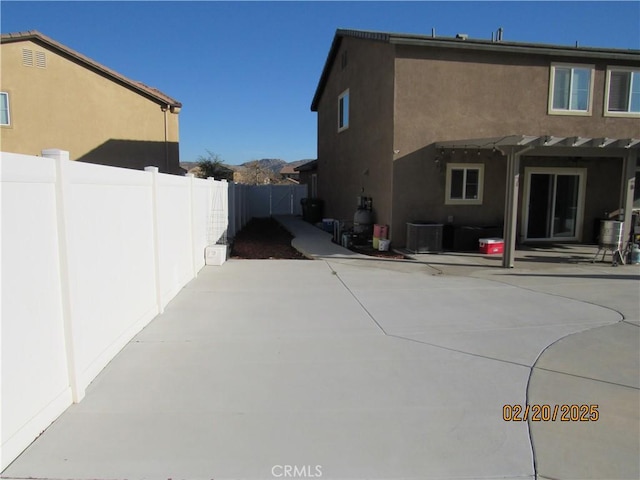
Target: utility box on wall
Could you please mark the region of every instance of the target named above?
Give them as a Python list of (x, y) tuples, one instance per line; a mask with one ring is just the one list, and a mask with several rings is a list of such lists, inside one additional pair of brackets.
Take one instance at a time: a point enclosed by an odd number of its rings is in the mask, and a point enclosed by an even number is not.
[(227, 249), (227, 245), (210, 245), (205, 248), (205, 264), (209, 265), (219, 266), (226, 262)]

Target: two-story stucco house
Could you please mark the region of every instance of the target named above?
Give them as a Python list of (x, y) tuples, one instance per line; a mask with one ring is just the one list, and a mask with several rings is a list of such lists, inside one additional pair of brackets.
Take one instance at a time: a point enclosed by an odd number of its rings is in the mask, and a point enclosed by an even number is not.
[(185, 173), (179, 166), (179, 147), (178, 114), (182, 105), (162, 92), (127, 78), (38, 32), (30, 31), (23, 33), (2, 34), (1, 38), (0, 127), (2, 151), (40, 156), (42, 150), (55, 148), (69, 151), (72, 160), (138, 169), (156, 165), (162, 173)]
[[(506, 248), (512, 250), (517, 242), (556, 241), (592, 242), (598, 220), (607, 212), (625, 209), (625, 225), (629, 226), (640, 142), (640, 51), (506, 42), (499, 37), (491, 40), (473, 40), (462, 34), (452, 38), (347, 30), (336, 31), (310, 110), (318, 112), (318, 194), (325, 202), (325, 216), (346, 220), (353, 218), (357, 195), (372, 197), (376, 223), (389, 224), (391, 241), (398, 246), (406, 245), (407, 223), (421, 221), (458, 225), (499, 225), (503, 229)], [(505, 254), (507, 266), (513, 261)]]

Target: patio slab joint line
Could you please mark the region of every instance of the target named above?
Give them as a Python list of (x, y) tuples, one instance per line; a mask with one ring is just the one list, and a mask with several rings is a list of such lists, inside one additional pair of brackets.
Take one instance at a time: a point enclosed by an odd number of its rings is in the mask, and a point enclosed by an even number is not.
[(348, 286), (342, 279), (337, 271), (333, 269), (328, 260), (324, 260), (324, 261), (333, 274), (354, 299), (360, 306), (363, 310), (371, 319), (385, 336), (389, 336), (388, 334), (380, 324), (375, 318), (372, 313), (371, 313), (351, 290)]
[[(628, 321), (622, 312), (611, 307), (586, 300), (550, 292), (520, 285), (513, 284), (509, 282), (501, 280), (492, 275), (491, 277), (479, 276), (472, 276), (469, 278), (475, 278), (487, 281), (498, 283), (502, 285), (506, 285), (539, 294), (552, 296), (599, 307), (614, 312), (620, 316), (620, 321), (640, 327), (640, 326)], [(612, 322), (611, 324), (619, 323), (617, 322)], [(518, 277), (518, 274), (514, 275)]]
[(424, 341), (398, 335), (391, 334), (387, 334), (387, 336), (395, 338), (406, 341), (413, 342), (428, 346), (461, 354), (484, 359), (498, 362), (517, 366), (525, 368), (530, 370), (534, 368), (526, 364), (521, 363), (498, 358), (488, 356), (464, 351), (427, 342)]
[[(623, 384), (604, 380), (571, 373), (540, 367), (536, 367), (534, 363), (532, 369), (536, 369), (542, 371), (559, 374), (587, 380), (619, 387), (626, 388), (634, 390), (640, 390), (640, 388), (631, 385), (627, 385)], [(575, 332), (578, 333), (585, 333), (584, 332)]]
[[(540, 352), (530, 368), (526, 386), (525, 399), (525, 405), (530, 405), (530, 383), (535, 369), (548, 372), (580, 378), (588, 380), (631, 389), (639, 390), (635, 387), (607, 381), (559, 371), (536, 366), (541, 358), (549, 348), (566, 338), (586, 332), (603, 326), (601, 325), (565, 335), (548, 345)], [(538, 473), (536, 449), (533, 440), (531, 419), (527, 418), (527, 428), (533, 460), (534, 473), (537, 479)], [(607, 325), (614, 325), (620, 323), (625, 323), (623, 314), (609, 307), (603, 307), (616, 312), (621, 315), (621, 320)], [(601, 307), (603, 306), (588, 302), (584, 302), (589, 304)], [(563, 298), (570, 298), (559, 295), (549, 294)]]

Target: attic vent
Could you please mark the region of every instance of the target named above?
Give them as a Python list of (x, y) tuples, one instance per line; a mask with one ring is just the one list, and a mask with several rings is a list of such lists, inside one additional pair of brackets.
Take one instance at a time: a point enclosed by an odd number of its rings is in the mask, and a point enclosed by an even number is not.
[(36, 67), (41, 68), (46, 68), (46, 56), (45, 52), (40, 51), (36, 51), (35, 53), (36, 63)]
[(346, 50), (342, 53), (341, 58), (341, 68), (343, 71), (346, 67), (348, 63), (347, 51)]
[(22, 49), (22, 61), (24, 66), (29, 66), (29, 67), (33, 66), (33, 51), (28, 49)]

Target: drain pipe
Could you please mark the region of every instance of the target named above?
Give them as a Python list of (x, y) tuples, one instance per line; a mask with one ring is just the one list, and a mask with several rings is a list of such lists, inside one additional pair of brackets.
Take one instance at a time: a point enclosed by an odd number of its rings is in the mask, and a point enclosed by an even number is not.
[(164, 115), (164, 139), (165, 161), (165, 172), (168, 173), (169, 171), (169, 159), (168, 136), (168, 119), (167, 115), (171, 105), (162, 105), (161, 109)]

